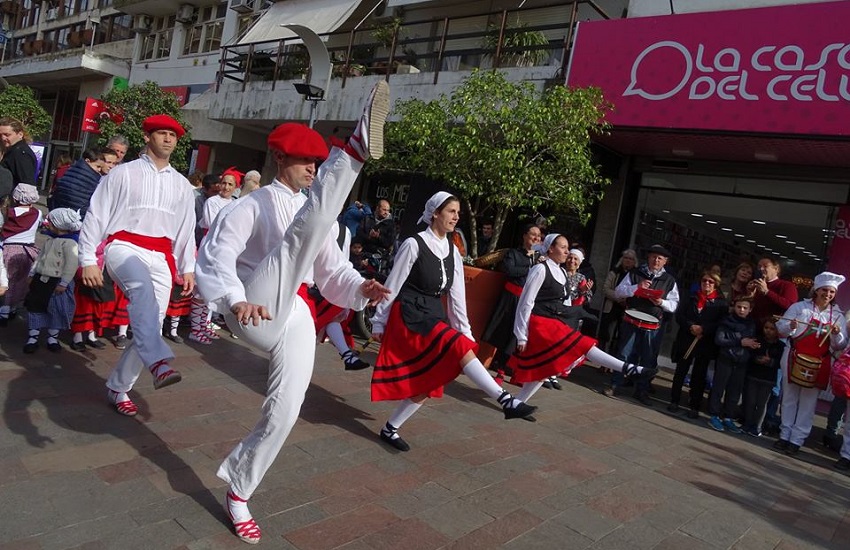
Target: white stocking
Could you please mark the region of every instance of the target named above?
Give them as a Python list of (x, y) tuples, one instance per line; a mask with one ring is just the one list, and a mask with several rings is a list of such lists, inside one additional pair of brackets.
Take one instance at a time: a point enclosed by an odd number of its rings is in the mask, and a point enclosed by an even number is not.
[(481, 389), (490, 397), (494, 399), (498, 399), (502, 395), (504, 391), (502, 387), (497, 384), (478, 358), (474, 358), (463, 367), (463, 373), (467, 376)]
[(515, 398), (523, 402), (527, 403), (530, 398), (543, 386), (544, 381), (540, 381), (523, 383), (522, 388)]
[(350, 350), (347, 343), (340, 323), (336, 322), (332, 322), (326, 326), (325, 330), (328, 337), (339, 353), (341, 355)]
[[(594, 345), (586, 354), (587, 359), (601, 366), (615, 371), (622, 372), (624, 369), (624, 362), (616, 358), (601, 350)], [(639, 375), (644, 368), (640, 366), (636, 366), (636, 371)]]
[(413, 415), (423, 404), (414, 402), (410, 399), (403, 399), (388, 420), (388, 423), (397, 429)]

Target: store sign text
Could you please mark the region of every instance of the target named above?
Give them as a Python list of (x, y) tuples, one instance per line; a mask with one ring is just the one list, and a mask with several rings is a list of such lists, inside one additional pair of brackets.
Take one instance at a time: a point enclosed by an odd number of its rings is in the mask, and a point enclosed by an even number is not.
[[(634, 95), (652, 101), (662, 101), (675, 96), (686, 89), (690, 100), (704, 100), (714, 97), (724, 100), (737, 100), (757, 101), (763, 98), (775, 101), (794, 101), (808, 102), (816, 100), (831, 102), (850, 101), (850, 77), (846, 74), (835, 75), (839, 68), (850, 72), (850, 43), (831, 43), (818, 52), (808, 52), (799, 45), (765, 45), (744, 53), (733, 47), (722, 48), (713, 57), (707, 53), (703, 44), (698, 45), (695, 52), (677, 41), (665, 40), (650, 45), (637, 56), (632, 64), (630, 82), (622, 96)], [(670, 90), (648, 92), (638, 78), (640, 66), (655, 53), (665, 49), (673, 49), (684, 58), (684, 71), (678, 82)], [(761, 79), (759, 84), (754, 84), (754, 76), (769, 73), (767, 80)]]

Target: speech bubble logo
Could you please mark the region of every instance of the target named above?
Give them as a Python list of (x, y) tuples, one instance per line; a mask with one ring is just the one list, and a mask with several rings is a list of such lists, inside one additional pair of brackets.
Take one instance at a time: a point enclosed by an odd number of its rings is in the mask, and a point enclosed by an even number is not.
[[(636, 95), (645, 99), (655, 101), (665, 100), (673, 96), (682, 90), (687, 83), (691, 76), (693, 68), (693, 62), (690, 53), (684, 45), (674, 41), (662, 41), (651, 45), (643, 50), (635, 60), (632, 66), (629, 85), (622, 95), (625, 96)], [(686, 69), (684, 74), (679, 83), (670, 90), (664, 93), (658, 94), (654, 94), (646, 91), (638, 86), (638, 80), (637, 76), (639, 67), (644, 58), (656, 50), (662, 48), (672, 48), (681, 53), (685, 61)]]

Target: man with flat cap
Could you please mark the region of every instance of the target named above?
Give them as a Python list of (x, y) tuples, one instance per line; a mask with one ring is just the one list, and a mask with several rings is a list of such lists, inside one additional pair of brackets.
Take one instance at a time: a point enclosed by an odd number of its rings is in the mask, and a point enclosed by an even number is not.
[[(334, 222), (367, 158), (383, 155), (383, 127), (389, 107), (389, 88), (383, 80), (373, 90), (353, 135), (342, 149), (336, 147), (329, 153), (322, 136), (302, 124), (286, 123), (277, 127), (267, 139), (277, 170), (275, 181), (226, 207), (214, 221), (199, 250), (197, 271), (199, 291), (214, 309), (225, 314), (228, 325), (238, 337), (270, 355), (267, 392), (259, 422), (222, 463), (216, 474), (229, 484), (225, 507), (239, 539), (252, 544), (260, 541), (261, 533), (246, 504), (273, 462), (296, 421), (313, 371), (316, 333), (307, 290), (315, 282), (325, 299), (343, 308), (362, 309), (370, 300), (379, 301), (390, 291), (375, 281), (365, 281), (348, 261), (336, 242), (338, 225)], [(309, 187), (309, 199), (301, 192)]]
[(97, 264), (96, 249), (106, 239), (105, 264), (111, 276), (129, 300), (128, 312), (135, 336), (107, 379), (108, 399), (120, 414), (133, 417), (138, 410), (128, 395), (144, 367), (152, 373), (155, 390), (180, 382), (182, 376), (169, 365), (174, 355), (161, 336), (161, 329), (173, 282), (182, 284), (184, 295), (192, 294), (194, 286), (195, 247), (194, 242), (194, 198), (192, 185), (168, 162), (178, 140), (185, 132), (180, 123), (168, 115), (153, 115), (144, 120), (143, 127), (146, 150), (138, 159), (115, 167), (101, 182), (92, 196), (79, 238), (79, 253), (83, 284), (90, 287), (103, 287), (103, 274)]
[[(657, 368), (657, 359), (663, 334), (662, 323), (665, 312), (672, 313), (676, 311), (679, 301), (679, 293), (675, 278), (664, 269), (671, 254), (666, 248), (657, 243), (647, 250), (647, 262), (630, 271), (615, 289), (616, 300), (624, 300), (626, 311), (620, 325), (618, 358), (627, 362), (641, 365), (651, 368)], [(651, 379), (635, 381), (635, 396), (643, 405), (651, 406), (652, 402), (649, 397), (649, 386)], [(613, 372), (611, 386), (605, 389), (605, 395), (612, 396), (623, 382), (622, 373)]]

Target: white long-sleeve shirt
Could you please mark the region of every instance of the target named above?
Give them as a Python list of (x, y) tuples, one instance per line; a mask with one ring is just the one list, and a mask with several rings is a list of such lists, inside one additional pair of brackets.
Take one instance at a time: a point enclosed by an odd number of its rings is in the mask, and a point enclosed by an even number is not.
[[(255, 270), (265, 257), (279, 246), (286, 231), (307, 199), (303, 194), (293, 191), (276, 179), (272, 183), (227, 205), (219, 214), (201, 245), (197, 269), (197, 274), (203, 296), (216, 310), (230, 309), (235, 303), (247, 301), (243, 283)], [(324, 242), (314, 263), (302, 282), (311, 285), (316, 283), (324, 298), (341, 307), (358, 310), (364, 308), (369, 300), (358, 291), (364, 279), (351, 265), (346, 254), (337, 246), (338, 225), (334, 224)]]
[(179, 274), (195, 272), (195, 251), (194, 236), (195, 220), (193, 188), (186, 178), (169, 165), (159, 171), (147, 155), (143, 155), (138, 159), (115, 167), (102, 180), (91, 197), (89, 209), (83, 223), (79, 240), (80, 267), (98, 265), (95, 252), (100, 243), (110, 235), (123, 231), (150, 237), (165, 237), (171, 240)]
[[(811, 299), (806, 299), (791, 305), (776, 323), (777, 332), (783, 337), (790, 337), (792, 340), (803, 335), (810, 327), (806, 324), (813, 318), (821, 322), (824, 326), (817, 335), (821, 339), (832, 324), (839, 327), (840, 331), (830, 336), (830, 347), (833, 352), (845, 348), (848, 340), (847, 325), (844, 315), (836, 305), (832, 304), (822, 311), (815, 305)], [(795, 319), (799, 321), (795, 330), (790, 329), (790, 319)]]
[(17, 216), (25, 214), (28, 210), (33, 209), (38, 213), (37, 217), (34, 223), (27, 229), (9, 237), (4, 240), (2, 244), (31, 244), (35, 243), (36, 236), (41, 225), (43, 217), (43, 215), (40, 210), (33, 206), (14, 207)]
[(566, 275), (563, 269), (548, 257), (544, 263), (536, 264), (530, 268), (526, 281), (520, 296), (515, 317), (513, 330), (518, 344), (526, 344), (528, 340), (528, 326), (532, 310), (539, 291), (546, 277), (547, 266), (556, 281), (562, 284), (566, 284)]
[[(632, 274), (629, 272), (615, 289), (614, 294), (617, 300), (622, 300), (632, 297), (635, 293), (639, 285), (632, 282)], [(663, 310), (670, 313), (674, 313), (678, 306), (680, 299), (678, 288), (674, 281), (673, 287), (662, 300), (660, 306)]]
[[(394, 260), (393, 268), (387, 279), (385, 286), (390, 289), (391, 293), (388, 298), (379, 304), (372, 320), (373, 332), (378, 333), (383, 333), (388, 319), (392, 304), (407, 280), (412, 268), (419, 256), (419, 246), (415, 238), (408, 238), (400, 246)], [(453, 284), (448, 293), (448, 317), (450, 326), (470, 339), (474, 341), (466, 312), (465, 284), (462, 258), (457, 248), (452, 246), (454, 258)], [(449, 254), (449, 242), (447, 238), (440, 238), (429, 228), (419, 233), (428, 248), (437, 258), (446, 259)], [(444, 262), (441, 266), (444, 285), (447, 280)]]
[(199, 222), (199, 226), (204, 229), (209, 229), (212, 225), (213, 222), (222, 209), (233, 201), (233, 198), (224, 198), (219, 195), (215, 195), (207, 199), (204, 203), (204, 214)]

